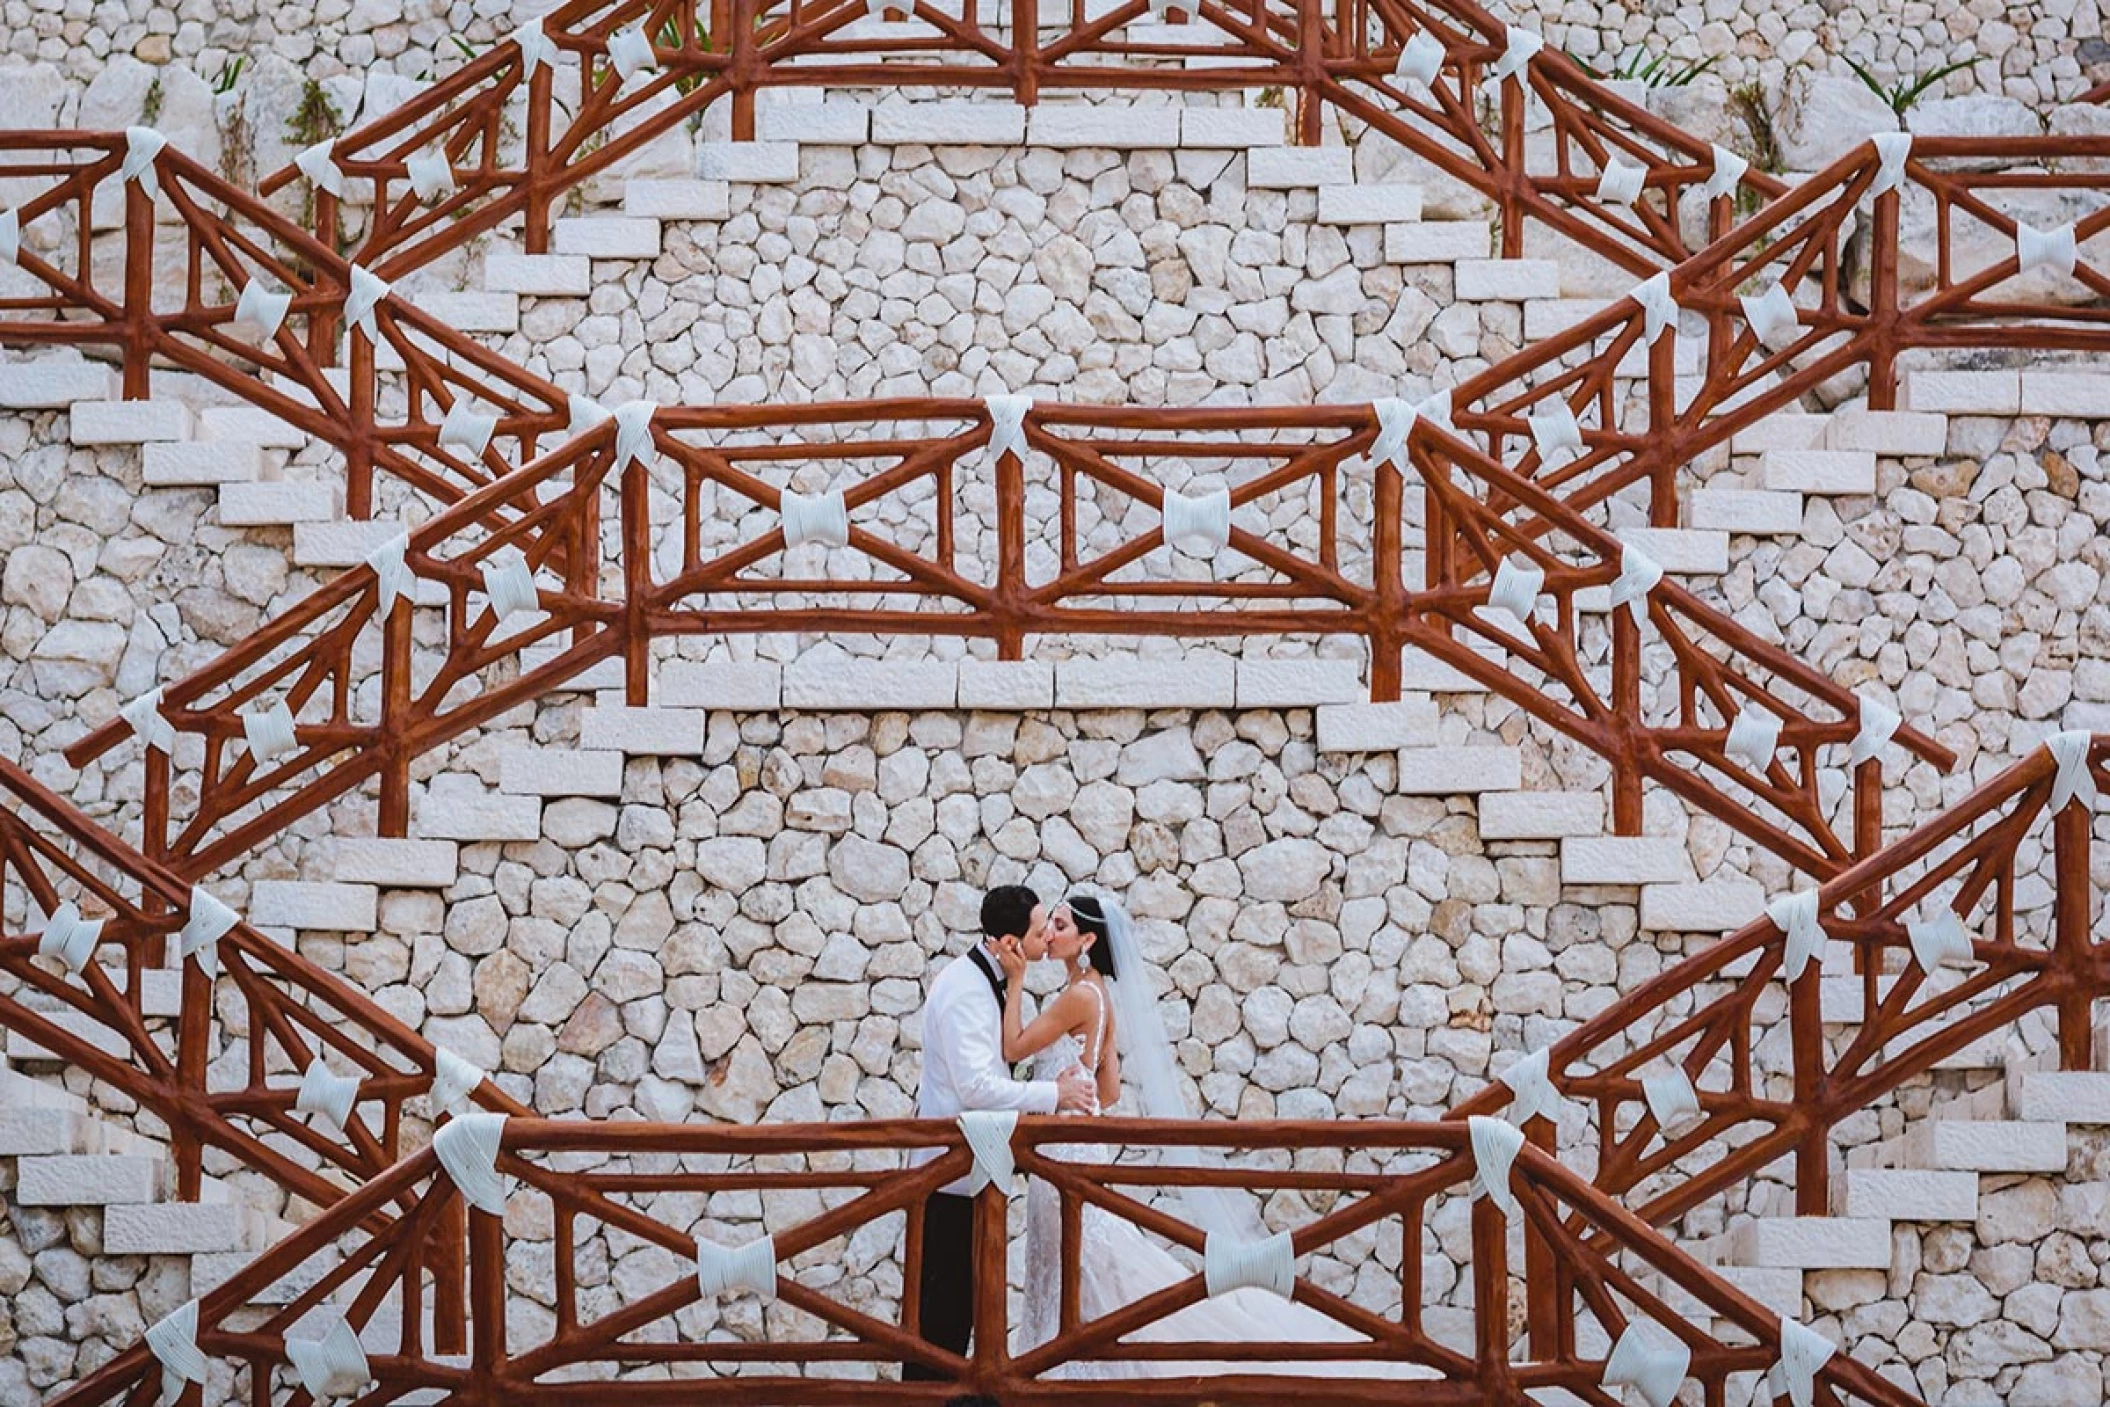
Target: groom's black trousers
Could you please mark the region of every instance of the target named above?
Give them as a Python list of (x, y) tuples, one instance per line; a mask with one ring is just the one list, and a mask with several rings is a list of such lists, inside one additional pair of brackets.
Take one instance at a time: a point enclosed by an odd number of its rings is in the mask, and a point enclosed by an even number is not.
[[(977, 1263), (974, 1235), (976, 1198), (936, 1192), (927, 1200), (922, 1226), (919, 1283), (921, 1335), (932, 1344), (964, 1356), (974, 1329)], [(920, 1364), (904, 1364), (904, 1381), (941, 1380), (946, 1376)]]

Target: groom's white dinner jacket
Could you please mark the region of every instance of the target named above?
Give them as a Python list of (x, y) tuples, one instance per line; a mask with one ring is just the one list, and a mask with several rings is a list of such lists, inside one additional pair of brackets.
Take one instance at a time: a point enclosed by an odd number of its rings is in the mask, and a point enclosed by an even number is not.
[[(932, 982), (923, 1012), (923, 1061), (915, 1108), (919, 1117), (952, 1119), (966, 1110), (1017, 1110), (1024, 1113), (1054, 1113), (1060, 1092), (1053, 1081), (1016, 1081), (1002, 1058), (1002, 1011), (986, 973), (1002, 974), (978, 942), (976, 948), (950, 962)], [(960, 1195), (968, 1194), (970, 1178), (964, 1176), (941, 1190)], [(912, 1160), (919, 1164), (930, 1160), (930, 1153), (920, 1153)]]

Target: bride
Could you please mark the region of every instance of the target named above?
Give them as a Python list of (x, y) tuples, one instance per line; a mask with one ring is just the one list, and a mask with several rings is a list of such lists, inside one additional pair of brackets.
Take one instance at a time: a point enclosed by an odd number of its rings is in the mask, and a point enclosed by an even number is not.
[[(1124, 1055), (1143, 1096), (1144, 1113), (1161, 1118), (1190, 1118), (1177, 1081), (1170, 1047), (1128, 916), (1112, 900), (1077, 894), (1047, 919), (1048, 954), (1065, 966), (1069, 981), (1030, 1024), (1022, 1021), (1021, 995), (1027, 959), (1015, 949), (1002, 957), (1008, 981), (1003, 1023), (1003, 1056), (1008, 1062), (1033, 1057), (1035, 1079), (1052, 1079), (1076, 1065), (1095, 1075), (1102, 1112), (1121, 1099)], [(1199, 1302), (1131, 1333), (1127, 1341), (1367, 1343), (1368, 1339), (1318, 1311), (1259, 1289), (1244, 1288)], [(1078, 1271), (1081, 1320), (1097, 1319), (1193, 1275), (1132, 1223), (1088, 1203), (1083, 1210)], [(1028, 1348), (1051, 1340), (1058, 1330), (1061, 1277), (1060, 1201), (1055, 1189), (1036, 1178), (1028, 1187), (1024, 1344)], [(1165, 1361), (1081, 1362), (1068, 1365), (1063, 1377), (1190, 1376), (1205, 1365)], [(1296, 1362), (1283, 1369), (1304, 1374), (1386, 1377), (1437, 1375), (1415, 1365), (1391, 1361)], [(1231, 1233), (1241, 1220), (1229, 1211), (1228, 1192), (1187, 1197), (1195, 1221)], [(1103, 1145), (1064, 1145), (1044, 1150), (1076, 1162), (1112, 1162), (1112, 1150)], [(1222, 1363), (1215, 1372), (1266, 1372), (1269, 1364)]]

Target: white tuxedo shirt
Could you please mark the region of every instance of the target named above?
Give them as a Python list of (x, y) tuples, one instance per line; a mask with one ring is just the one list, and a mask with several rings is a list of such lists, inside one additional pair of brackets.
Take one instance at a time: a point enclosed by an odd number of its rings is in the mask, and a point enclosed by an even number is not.
[[(971, 952), (951, 960), (932, 982), (923, 1012), (923, 1060), (915, 1110), (919, 1117), (951, 1119), (968, 1110), (1006, 1110), (1044, 1114), (1056, 1112), (1059, 1094), (1055, 1081), (1016, 1081), (1002, 1057), (1002, 1011), (986, 977)], [(970, 1178), (964, 1176), (941, 1190), (966, 1196)], [(912, 1160), (918, 1164), (929, 1161), (932, 1154), (923, 1151)]]

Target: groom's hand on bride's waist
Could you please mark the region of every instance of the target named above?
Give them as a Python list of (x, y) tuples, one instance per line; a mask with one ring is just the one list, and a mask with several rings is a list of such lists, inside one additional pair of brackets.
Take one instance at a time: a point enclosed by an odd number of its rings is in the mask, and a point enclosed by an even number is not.
[(1058, 1113), (1089, 1113), (1096, 1106), (1096, 1081), (1080, 1066), (1072, 1066), (1058, 1077)]

